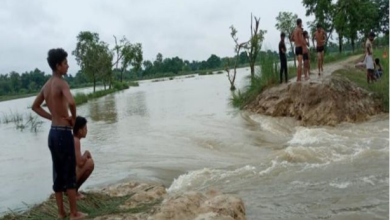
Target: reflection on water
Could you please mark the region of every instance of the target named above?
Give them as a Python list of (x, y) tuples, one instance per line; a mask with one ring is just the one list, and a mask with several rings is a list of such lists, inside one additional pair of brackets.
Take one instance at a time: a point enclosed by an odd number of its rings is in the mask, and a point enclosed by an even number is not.
[(92, 120), (97, 122), (99, 121), (103, 121), (109, 123), (113, 123), (117, 122), (118, 115), (117, 117), (116, 100), (115, 95), (111, 94), (99, 100), (93, 100), (90, 102), (89, 109), (89, 115)]
[(145, 117), (147, 118), (149, 116), (146, 104), (146, 95), (144, 91), (139, 91), (128, 97), (126, 101), (126, 112), (127, 116), (132, 116), (136, 115), (137, 116)]

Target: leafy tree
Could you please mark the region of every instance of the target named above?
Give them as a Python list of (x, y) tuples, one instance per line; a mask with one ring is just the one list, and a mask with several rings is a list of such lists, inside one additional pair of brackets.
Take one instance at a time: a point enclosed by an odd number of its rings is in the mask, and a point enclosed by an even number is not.
[(322, 24), (323, 28), (326, 32), (327, 34), (326, 43), (328, 43), (330, 38), (331, 38), (334, 28), (334, 18), (336, 13), (335, 6), (332, 1), (333, 0), (303, 0), (302, 2), (303, 4), (306, 9), (306, 16), (313, 15), (315, 16), (315, 20), (314, 22), (315, 24), (319, 23)]
[(76, 49), (72, 53), (76, 58), (77, 63), (81, 68), (82, 72), (86, 74), (89, 79), (93, 81), (93, 91), (95, 92), (97, 78), (98, 76), (95, 70), (97, 65), (98, 65), (97, 61), (97, 57), (99, 56), (98, 52), (100, 48), (99, 47), (99, 36), (97, 33), (93, 33), (88, 31), (78, 33), (80, 34), (77, 37), (77, 41)]
[(294, 50), (294, 47), (289, 36), (291, 36), (296, 26), (296, 22), (298, 18), (298, 15), (290, 12), (279, 12), (279, 15), (276, 17), (277, 23), (275, 26), (280, 32), (284, 32), (287, 36), (287, 38), (290, 44), (290, 49), (294, 57), (294, 64), (296, 67), (296, 62)]
[(206, 63), (207, 61), (207, 64), (208, 68), (213, 69), (213, 68), (217, 68), (221, 66), (221, 59), (217, 56), (213, 54), (207, 59)]
[[(251, 73), (251, 78), (252, 82), (254, 79), (255, 69), (255, 65), (258, 55), (258, 54), (261, 49), (263, 40), (264, 40), (264, 36), (266, 32), (265, 30), (260, 30), (259, 28), (260, 18), (257, 18), (251, 15), (251, 36), (249, 40), (244, 46), (246, 50), (250, 67)], [(253, 28), (253, 19), (255, 21), (255, 25)]]

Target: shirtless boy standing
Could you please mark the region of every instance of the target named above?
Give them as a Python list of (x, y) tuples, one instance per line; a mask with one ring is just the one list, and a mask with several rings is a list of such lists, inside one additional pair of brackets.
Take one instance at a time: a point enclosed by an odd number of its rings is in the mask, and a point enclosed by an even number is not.
[(323, 71), (324, 50), (324, 49), (326, 41), (326, 34), (324, 30), (322, 28), (321, 24), (317, 24), (317, 29), (315, 33), (314, 32), (314, 37), (316, 41), (317, 45), (316, 50), (317, 50), (318, 62), (318, 75), (320, 76)]
[[(82, 219), (88, 215), (77, 211), (76, 200), (76, 171), (75, 150), (72, 130), (76, 117), (76, 106), (68, 85), (62, 76), (66, 74), (69, 67), (67, 60), (67, 54), (62, 48), (57, 49), (52, 49), (48, 52), (48, 56), (47, 60), (49, 65), (53, 72), (51, 77), (46, 83), (36, 98), (32, 106), (32, 110), (42, 117), (52, 121), (52, 125), (49, 134), (48, 143), (52, 158), (53, 164), (53, 189), (55, 193), (58, 209), (58, 218), (62, 219), (66, 218), (66, 215), (63, 202), (63, 191), (66, 191), (69, 199), (70, 209), (70, 220)], [(49, 112), (43, 109), (41, 105), (44, 101), (46, 102)], [(68, 106), (72, 115), (69, 117)]]
[(292, 40), (295, 44), (295, 53), (298, 59), (297, 81), (298, 82), (302, 81), (301, 80), (302, 70), (303, 48), (304, 40), (303, 36), (302, 27), (302, 21), (301, 19), (297, 19), (297, 25), (293, 33), (291, 41)]

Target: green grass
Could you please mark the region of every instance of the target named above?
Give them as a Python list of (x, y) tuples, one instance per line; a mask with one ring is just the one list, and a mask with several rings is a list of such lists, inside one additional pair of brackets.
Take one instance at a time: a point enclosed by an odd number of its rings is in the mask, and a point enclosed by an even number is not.
[(135, 86), (139, 86), (138, 82), (132, 82), (128, 83), (124, 82), (114, 82), (112, 88), (110, 89), (95, 91), (97, 92), (87, 94), (83, 93), (77, 93), (74, 97), (74, 98), (76, 105), (80, 105), (85, 103), (92, 99), (94, 99), (102, 97), (122, 90), (130, 88), (129, 87), (129, 85)]
[(17, 99), (31, 97), (37, 95), (37, 92), (34, 93), (24, 94), (7, 95), (4, 95), (0, 96), (0, 102), (5, 101), (7, 101)]
[[(264, 89), (274, 85), (278, 84), (279, 80), (279, 74), (277, 68), (278, 60), (271, 56), (260, 57), (260, 71), (256, 73), (249, 86), (244, 89), (244, 91), (238, 90), (235, 92), (234, 91), (231, 100), (231, 104), (235, 107), (242, 109), (246, 105), (255, 99)], [(250, 81), (250, 76), (249, 79)]]
[[(131, 197), (131, 195), (127, 196), (119, 197), (111, 197), (107, 195), (98, 193), (86, 193), (87, 198), (83, 200), (77, 201), (78, 210), (89, 214), (88, 219), (91, 219), (100, 216), (110, 215), (114, 214), (131, 213), (143, 213), (151, 211), (153, 207), (162, 201), (156, 201), (151, 203), (145, 204), (141, 204), (135, 208), (121, 209), (120, 206), (122, 204)], [(57, 219), (57, 207), (55, 199), (53, 194), (48, 200), (38, 205), (32, 207), (28, 206), (29, 210), (23, 213), (18, 213), (12, 212), (5, 216), (0, 218), (0, 220), (46, 220)], [(69, 210), (68, 202), (67, 197), (64, 197), (64, 201), (65, 209)]]
[[(338, 70), (332, 74), (340, 75), (345, 77), (360, 87), (372, 92), (382, 101), (383, 107), (383, 112), (389, 112), (389, 62), (388, 58), (384, 59), (382, 58), (382, 54), (383, 50), (374, 50), (374, 58), (380, 58), (380, 62), (383, 68), (383, 74), (381, 78), (375, 82), (368, 84), (367, 81), (366, 71), (361, 69), (353, 68), (347, 68)], [(389, 50), (388, 46), (386, 50), (389, 54)]]

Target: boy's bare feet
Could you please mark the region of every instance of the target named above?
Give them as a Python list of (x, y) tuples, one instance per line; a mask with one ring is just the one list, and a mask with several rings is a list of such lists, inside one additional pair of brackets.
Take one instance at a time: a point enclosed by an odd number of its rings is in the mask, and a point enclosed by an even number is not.
[(65, 211), (63, 214), (59, 214), (58, 217), (58, 219), (64, 219), (68, 216), (65, 214)]
[(88, 215), (88, 214), (80, 212), (76, 212), (78, 213), (75, 215), (70, 215), (70, 220), (78, 220), (86, 218)]

